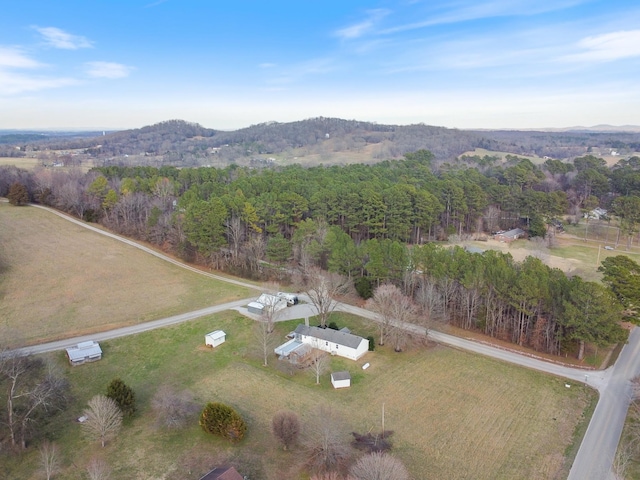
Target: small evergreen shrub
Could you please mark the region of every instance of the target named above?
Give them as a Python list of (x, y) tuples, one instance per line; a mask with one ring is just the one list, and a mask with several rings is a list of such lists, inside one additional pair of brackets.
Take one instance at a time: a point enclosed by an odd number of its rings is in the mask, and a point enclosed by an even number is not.
[(106, 396), (114, 400), (122, 412), (125, 417), (132, 417), (136, 411), (136, 403), (134, 391), (119, 378), (114, 378), (107, 388)]
[(247, 429), (246, 424), (242, 418), (233, 408), (221, 403), (215, 402), (209, 402), (202, 411), (199, 423), (205, 432), (220, 436), (232, 442), (238, 442), (243, 439)]

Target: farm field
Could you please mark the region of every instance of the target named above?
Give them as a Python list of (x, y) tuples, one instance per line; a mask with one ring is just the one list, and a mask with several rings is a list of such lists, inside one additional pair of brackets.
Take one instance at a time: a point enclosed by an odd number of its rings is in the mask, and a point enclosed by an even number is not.
[(254, 295), (253, 291), (205, 277), (170, 264), (132, 247), (77, 226), (45, 211), (30, 207), (14, 207), (6, 203), (0, 203), (0, 324), (0, 337), (6, 346), (14, 347), (69, 337), (140, 323)]
[[(270, 418), (281, 409), (296, 411), (306, 425), (322, 405), (329, 406), (342, 420), (343, 436), (348, 442), (351, 431), (364, 432), (380, 428), (382, 403), (385, 407), (385, 428), (393, 431), (394, 455), (401, 459), (415, 479), (560, 479), (568, 472), (563, 456), (574, 444), (574, 432), (586, 423), (596, 394), (577, 383), (566, 389), (564, 380), (440, 346), (418, 347), (400, 354), (385, 348), (370, 352), (357, 363), (332, 356), (332, 371), (348, 369), (352, 375), (352, 388), (335, 391), (326, 373), (318, 387), (312, 374), (303, 371), (291, 376), (273, 367), (277, 360), (271, 355), (269, 367), (261, 367), (251, 320), (231, 311), (179, 325), (103, 343), (103, 361), (71, 368), (61, 352), (48, 356), (61, 367), (73, 386), (74, 405), (50, 425), (45, 433), (63, 448), (66, 468), (60, 478), (80, 480), (88, 460), (97, 454), (106, 459), (113, 470), (113, 478), (185, 480), (198, 478), (217, 463), (231, 463), (251, 479), (278, 480), (300, 479), (299, 468), (304, 455), (301, 446), (283, 453), (270, 436)], [(201, 432), (195, 417), (190, 428), (172, 432), (156, 428), (150, 404), (155, 392), (164, 382), (192, 392), (199, 406), (209, 401), (221, 401), (234, 407), (246, 419), (249, 429), (245, 440), (233, 446)], [(119, 376), (136, 391), (139, 409), (137, 416), (126, 424), (119, 438), (103, 448), (83, 441), (76, 419), (91, 396), (103, 392), (113, 377)], [(37, 452), (33, 448), (26, 457), (10, 459), (5, 468), (10, 479), (36, 479)], [(373, 326), (355, 317), (336, 316), (337, 323), (363, 335), (374, 333)], [(227, 332), (227, 342), (213, 350), (204, 347), (204, 333), (218, 328)], [(276, 337), (278, 343), (298, 322), (277, 323)], [(372, 366), (364, 372), (360, 367), (366, 361)]]

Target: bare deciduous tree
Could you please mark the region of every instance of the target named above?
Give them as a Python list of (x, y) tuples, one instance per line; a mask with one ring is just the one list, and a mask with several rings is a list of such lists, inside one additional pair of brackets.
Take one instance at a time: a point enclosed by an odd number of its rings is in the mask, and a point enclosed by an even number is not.
[(89, 480), (109, 480), (111, 476), (111, 470), (109, 466), (105, 460), (99, 457), (92, 457), (87, 465), (86, 469)]
[(268, 366), (268, 359), (270, 354), (273, 350), (274, 339), (273, 336), (273, 328), (263, 315), (256, 323), (254, 327), (254, 332), (258, 347), (259, 347), (259, 351), (263, 361), (263, 366)]
[(372, 298), (367, 301), (366, 307), (379, 315), (379, 323), (380, 345), (384, 345), (386, 335), (390, 334), (396, 351), (401, 351), (406, 341), (406, 337), (407, 333), (403, 323), (413, 323), (417, 316), (417, 308), (410, 298), (404, 295), (399, 288), (392, 284), (382, 284), (375, 290)]
[(272, 419), (272, 432), (282, 445), (284, 450), (286, 450), (296, 443), (301, 430), (301, 426), (299, 418), (294, 412), (288, 411), (281, 411), (276, 413)]
[(350, 448), (346, 439), (346, 435), (342, 427), (342, 422), (334, 411), (324, 406), (322, 406), (317, 409), (315, 417), (310, 421), (308, 430), (308, 436), (305, 441), (305, 448), (308, 455), (307, 460), (307, 464), (310, 470), (315, 473), (323, 473), (339, 471), (346, 463), (350, 455)]
[(310, 480), (343, 480), (344, 477), (339, 473), (333, 471), (331, 472), (317, 473), (311, 476)]
[(186, 426), (190, 419), (196, 419), (200, 408), (193, 400), (193, 395), (188, 391), (184, 391), (178, 392), (168, 385), (162, 385), (156, 392), (152, 400), (152, 408), (155, 414), (157, 425), (170, 429), (177, 429)]
[(435, 283), (430, 279), (421, 277), (415, 295), (416, 301), (422, 310), (423, 324), (427, 333), (431, 326), (436, 322), (443, 320), (444, 315), (443, 300), (441, 295)]
[(316, 382), (317, 386), (320, 382), (320, 377), (329, 370), (330, 360), (330, 356), (325, 352), (318, 349), (312, 349), (311, 356), (312, 362), (309, 367), (309, 371), (314, 375)]
[(375, 452), (366, 455), (362, 457), (354, 464), (350, 470), (350, 476), (355, 480), (409, 480), (409, 474), (407, 470), (400, 461), (387, 453)]
[(122, 424), (123, 414), (114, 400), (103, 395), (95, 395), (88, 403), (89, 408), (84, 411), (84, 415), (86, 419), (82, 426), (89, 437), (100, 440), (102, 447), (104, 447), (107, 441), (117, 436), (121, 428)]
[(42, 468), (43, 471), (47, 480), (50, 480), (56, 474), (60, 467), (61, 459), (60, 451), (56, 444), (45, 440), (39, 448)]
[(306, 278), (306, 287), (305, 292), (311, 301), (315, 308), (319, 317), (321, 326), (325, 328), (328, 317), (338, 305), (334, 297), (349, 294), (352, 290), (352, 284), (347, 278), (333, 272), (326, 272), (318, 268), (314, 267), (308, 270)]
[(47, 418), (37, 414), (41, 412), (49, 413), (53, 411), (62, 409), (66, 404), (69, 383), (50, 366), (45, 365), (43, 361), (34, 357), (6, 352), (0, 352), (0, 378), (6, 379), (7, 383), (6, 407), (10, 441), (13, 448), (19, 444), (25, 449), (29, 427), (39, 418)]

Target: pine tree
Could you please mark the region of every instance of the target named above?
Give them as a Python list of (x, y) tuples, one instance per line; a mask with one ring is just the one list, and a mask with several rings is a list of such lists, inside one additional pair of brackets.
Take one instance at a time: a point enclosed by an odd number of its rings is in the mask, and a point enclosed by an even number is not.
[(115, 378), (108, 386), (106, 396), (114, 400), (122, 412), (125, 417), (132, 417), (136, 411), (136, 404), (134, 391), (119, 378)]
[(22, 183), (14, 182), (10, 187), (7, 197), (10, 203), (15, 206), (27, 205), (29, 202), (29, 194), (27, 188)]

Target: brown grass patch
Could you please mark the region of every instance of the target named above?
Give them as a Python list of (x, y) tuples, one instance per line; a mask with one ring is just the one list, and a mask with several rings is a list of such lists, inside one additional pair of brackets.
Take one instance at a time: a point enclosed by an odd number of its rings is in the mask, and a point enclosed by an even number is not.
[(0, 337), (12, 346), (24, 345), (111, 329), (161, 318), (249, 296), (248, 291), (189, 272), (122, 243), (95, 233), (39, 209), (0, 204), (0, 319)]

